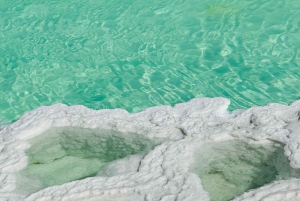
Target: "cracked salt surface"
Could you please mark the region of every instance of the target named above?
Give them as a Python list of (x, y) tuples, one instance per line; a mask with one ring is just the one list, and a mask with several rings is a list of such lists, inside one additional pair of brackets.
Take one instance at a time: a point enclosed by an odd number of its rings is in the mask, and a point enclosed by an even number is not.
[[(207, 160), (197, 158), (197, 153), (211, 143), (224, 143), (231, 141), (242, 141), (246, 143), (272, 143), (284, 145), (284, 153), (289, 160), (292, 168), (300, 168), (300, 150), (298, 145), (300, 141), (300, 101), (296, 101), (289, 106), (277, 104), (270, 104), (264, 107), (255, 107), (245, 110), (241, 110), (228, 113), (227, 108), (229, 104), (229, 100), (222, 98), (202, 98), (192, 100), (186, 103), (178, 104), (173, 107), (163, 106), (149, 108), (139, 113), (131, 114), (122, 109), (94, 111), (83, 106), (69, 106), (58, 104), (47, 107), (41, 107), (25, 114), (16, 122), (3, 128), (0, 132), (1, 139), (0, 148), (0, 182), (0, 200), (91, 200), (120, 200), (124, 201), (143, 200), (162, 200), (166, 201), (173, 200), (199, 200), (203, 201), (212, 199), (210, 195), (205, 189), (205, 185), (198, 175), (191, 170), (194, 164), (207, 164)], [(26, 169), (29, 160), (25, 152), (30, 149), (30, 140), (52, 129), (59, 129), (66, 127), (77, 127), (89, 129), (102, 129), (125, 133), (134, 133), (152, 139), (161, 141), (161, 143), (144, 156), (133, 158), (123, 161), (116, 160), (107, 165), (98, 175), (46, 188), (26, 196), (26, 193), (17, 193), (17, 175)], [(233, 199), (250, 201), (265, 200), (300, 200), (300, 179), (293, 178), (280, 178), (285, 180), (275, 181), (253, 190), (249, 191)], [(130, 168), (132, 164), (136, 168)]]

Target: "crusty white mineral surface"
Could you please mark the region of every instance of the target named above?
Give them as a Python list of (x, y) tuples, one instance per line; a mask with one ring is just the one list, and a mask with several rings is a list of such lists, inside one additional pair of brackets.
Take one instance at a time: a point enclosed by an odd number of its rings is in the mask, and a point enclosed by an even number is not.
[[(277, 142), (284, 145), (285, 154), (293, 168), (300, 168), (300, 101), (295, 102), (288, 106), (277, 104), (270, 104), (264, 107), (255, 107), (245, 110), (235, 111), (231, 113), (227, 111), (229, 100), (222, 98), (202, 98), (192, 100), (186, 103), (178, 104), (173, 107), (167, 106), (152, 107), (139, 113), (131, 114), (121, 109), (95, 111), (82, 106), (69, 106), (58, 104), (47, 107), (41, 107), (25, 114), (16, 122), (8, 126), (4, 126), (0, 132), (0, 200), (18, 201), (23, 200), (29, 201), (34, 200), (44, 201), (49, 200), (74, 201), (79, 200), (94, 201), (99, 200), (140, 201), (206, 201), (210, 200), (210, 195), (203, 187), (199, 176), (190, 170), (191, 165), (195, 162), (194, 151), (202, 148), (205, 144), (230, 140), (243, 140), (247, 142)], [(50, 129), (60, 127), (77, 127), (93, 129), (104, 129), (134, 133), (153, 139), (158, 139), (162, 142), (142, 158), (132, 158), (127, 162), (118, 161), (109, 165), (119, 172), (106, 177), (100, 175), (46, 188), (27, 196), (16, 192), (17, 179), (16, 174), (27, 166), (28, 158), (25, 154), (25, 150), (31, 146), (28, 141)], [(275, 201), (290, 200), (300, 200), (300, 179), (291, 178), (287, 180), (275, 181), (257, 189), (251, 190), (233, 199), (250, 201), (265, 200)], [(196, 163), (205, 163), (205, 159)]]

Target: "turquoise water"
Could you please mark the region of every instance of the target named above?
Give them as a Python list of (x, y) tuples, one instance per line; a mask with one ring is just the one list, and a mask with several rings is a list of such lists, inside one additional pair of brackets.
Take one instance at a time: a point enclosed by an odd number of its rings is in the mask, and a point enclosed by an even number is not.
[(156, 0), (150, 1), (134, 0), (67, 0), (63, 1), (51, 0), (42, 0), (10, 1), (0, 0), (0, 124), (15, 120), (24, 112), (41, 106), (61, 102), (69, 105), (82, 104), (93, 109), (114, 108), (123, 108), (133, 113), (154, 105), (171, 105), (197, 97), (226, 97), (232, 99), (230, 109), (247, 108), (256, 105), (264, 105), (270, 102), (289, 103), (300, 98), (300, 2), (296, 0), (275, 1), (265, 0), (223, 0), (205, 0), (201, 1), (189, 0)]

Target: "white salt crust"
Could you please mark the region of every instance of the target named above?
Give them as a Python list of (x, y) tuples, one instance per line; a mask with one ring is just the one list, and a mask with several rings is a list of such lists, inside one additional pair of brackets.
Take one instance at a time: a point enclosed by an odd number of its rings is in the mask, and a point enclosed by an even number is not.
[[(184, 201), (210, 201), (210, 195), (203, 189), (200, 178), (196, 174), (189, 172), (189, 167), (194, 161), (194, 150), (201, 148), (202, 144), (207, 142), (222, 141), (233, 139), (242, 139), (250, 141), (275, 141), (285, 144), (285, 154), (289, 159), (293, 168), (300, 168), (300, 107), (300, 101), (295, 102), (288, 106), (279, 104), (270, 104), (264, 107), (255, 107), (245, 110), (241, 110), (228, 113), (229, 100), (222, 98), (202, 98), (192, 100), (186, 103), (178, 104), (173, 107), (167, 106), (152, 107), (139, 113), (131, 114), (121, 109), (95, 111), (82, 106), (69, 106), (58, 104), (47, 107), (41, 107), (25, 114), (16, 122), (3, 128), (0, 132), (0, 200), (11, 201), (18, 201), (22, 200), (31, 201), (56, 201), (79, 200), (94, 201), (99, 200), (104, 201), (108, 200), (129, 201), (173, 201), (177, 200)], [(26, 167), (28, 159), (24, 151), (31, 146), (26, 140), (41, 134), (50, 128), (72, 126), (87, 128), (93, 128), (110, 129), (123, 132), (130, 132), (144, 135), (150, 138), (159, 138), (165, 141), (148, 153), (138, 165), (138, 171), (131, 171), (108, 177), (93, 177), (47, 188), (26, 197), (23, 195), (14, 193), (16, 185), (16, 172)], [(247, 201), (268, 200), (272, 201), (295, 200), (300, 200), (300, 179), (289, 179), (291, 180), (277, 181), (246, 193), (234, 199)], [(130, 169), (123, 164), (118, 168)]]

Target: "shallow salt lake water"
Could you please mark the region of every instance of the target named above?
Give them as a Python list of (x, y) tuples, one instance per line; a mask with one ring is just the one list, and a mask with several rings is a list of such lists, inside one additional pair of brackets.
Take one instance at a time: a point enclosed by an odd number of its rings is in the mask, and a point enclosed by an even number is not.
[(41, 106), (61, 102), (69, 105), (82, 104), (93, 109), (114, 108), (123, 108), (133, 113), (154, 105), (169, 105), (190, 100), (195, 97), (226, 97), (231, 99), (230, 110), (275, 102), (288, 104), (300, 98), (300, 4), (298, 0), (277, 1), (273, 0), (223, 0), (205, 0), (201, 1), (189, 0), (156, 0), (150, 1), (134, 0), (80, 0), (64, 1), (42, 0), (10, 1), (0, 0), (0, 125), (15, 120), (24, 112)]

